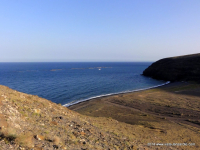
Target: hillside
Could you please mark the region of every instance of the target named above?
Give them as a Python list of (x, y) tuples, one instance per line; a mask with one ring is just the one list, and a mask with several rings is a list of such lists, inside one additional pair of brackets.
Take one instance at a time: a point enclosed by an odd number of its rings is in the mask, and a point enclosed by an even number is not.
[[(193, 82), (175, 82), (164, 86), (142, 91), (121, 94), (98, 98), (73, 105), (68, 108), (45, 99), (33, 95), (22, 93), (4, 86), (0, 85), (0, 150), (6, 150), (10, 149), (17, 150), (53, 150), (57, 149), (62, 150), (129, 150), (146, 150), (157, 149), (170, 150), (180, 149), (189, 150), (200, 149), (200, 84)], [(162, 59), (154, 63), (145, 70), (142, 74), (156, 79), (172, 81), (195, 81), (200, 82), (200, 54), (189, 55)]]
[[(169, 85), (160, 88), (131, 93), (123, 94), (100, 98), (74, 105), (69, 109), (42, 98), (13, 90), (5, 86), (0, 86), (0, 150), (6, 150), (10, 149), (19, 150), (52, 150), (56, 149), (79, 150), (139, 150), (164, 149), (162, 150), (175, 149), (199, 149), (200, 133), (199, 122), (200, 116), (199, 91), (200, 85), (196, 84), (182, 83), (181, 84)], [(178, 143), (187, 143), (187, 146), (179, 145), (175, 145)], [(165, 144), (163, 145), (154, 145), (152, 144)], [(184, 93), (190, 95), (181, 95)], [(176, 144), (174, 145), (165, 145), (167, 144)], [(70, 109), (77, 111), (76, 113)]]
[[(31, 149), (38, 150), (69, 149), (71, 150), (82, 149), (133, 149), (135, 141), (127, 136), (122, 134), (121, 135), (117, 133), (120, 125), (117, 121), (110, 119), (102, 118), (95, 118), (84, 116), (68, 109), (60, 105), (39, 97), (37, 96), (30, 95), (13, 90), (5, 86), (0, 86), (0, 149), (6, 150), (11, 149)], [(102, 124), (111, 126), (111, 128), (107, 127), (105, 129), (99, 126)], [(140, 147), (139, 142), (136, 147)], [(112, 130), (115, 129), (115, 132)]]
[(175, 57), (165, 58), (157, 61), (143, 71), (143, 75), (151, 77), (155, 79), (170, 81), (195, 81), (200, 82), (200, 54), (191, 54), (193, 55), (188, 55)]

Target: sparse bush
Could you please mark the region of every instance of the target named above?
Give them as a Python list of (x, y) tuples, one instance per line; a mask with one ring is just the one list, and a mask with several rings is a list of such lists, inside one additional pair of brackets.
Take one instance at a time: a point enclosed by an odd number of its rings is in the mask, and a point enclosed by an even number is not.
[(12, 128), (2, 128), (0, 132), (0, 135), (1, 137), (7, 139), (5, 140), (9, 142), (10, 141), (12, 141), (16, 139), (16, 131)]
[(53, 143), (56, 145), (60, 145), (59, 144), (61, 141), (59, 137), (57, 136), (56, 135), (53, 139)]
[(12, 128), (8, 128), (7, 131), (7, 135), (6, 136), (9, 141), (12, 141), (16, 139), (17, 135), (16, 134), (16, 130)]
[(30, 148), (34, 146), (33, 141), (33, 135), (29, 132), (30, 133), (23, 134), (18, 136), (15, 141), (16, 141), (16, 144), (17, 142), (20, 146), (24, 147), (26, 147)]

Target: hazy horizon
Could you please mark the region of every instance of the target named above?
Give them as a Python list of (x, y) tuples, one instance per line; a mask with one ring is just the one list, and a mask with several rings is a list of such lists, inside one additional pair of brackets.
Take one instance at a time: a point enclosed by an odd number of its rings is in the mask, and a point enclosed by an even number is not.
[(200, 0), (194, 0), (190, 1), (184, 0), (180, 1), (168, 0), (151, 0), (153, 1), (146, 0), (142, 1), (138, 0), (133, 1), (129, 0), (124, 1), (120, 0), (103, 0), (99, 1), (87, 0), (83, 1), (79, 0), (68, 1), (62, 0), (58, 1), (52, 0), (45, 0), (41, 1), (37, 0), (32, 1), (20, 0), (16, 1), (12, 0), (7, 1), (4, 0), (0, 2), (0, 47), (1, 53), (0, 58), (0, 62), (153, 62), (163, 58), (190, 54), (199, 53), (200, 45), (199, 41), (200, 37)]
[(23, 60), (25, 61), (0, 61), (0, 63), (27, 63), (25, 62), (30, 63), (35, 63), (33, 62), (44, 63), (42, 62), (47, 63), (55, 63), (53, 62), (57, 63), (61, 63), (64, 62), (62, 63), (69, 62), (75, 62), (76, 64), (76, 62), (91, 63), (95, 63), (95, 62), (99, 63), (103, 62), (102, 63), (106, 62), (104, 63), (109, 62), (107, 63), (112, 62), (110, 63), (114, 62), (112, 63), (117, 62), (123, 62), (121, 63), (126, 62), (155, 62), (153, 61), (124, 61), (126, 60), (122, 61), (124, 60), (120, 61), (121, 60), (117, 61), (111, 61), (113, 60), (107, 61), (94, 61), (96, 60), (93, 61), (89, 60), (91, 61), (83, 60), (70, 60), (72, 61), (68, 60), (63, 60), (65, 61), (59, 60), (54, 61), (52, 60), (48, 61), (42, 60), (44, 61), (32, 61), (34, 60), (31, 61), (27, 60), (29, 61)]

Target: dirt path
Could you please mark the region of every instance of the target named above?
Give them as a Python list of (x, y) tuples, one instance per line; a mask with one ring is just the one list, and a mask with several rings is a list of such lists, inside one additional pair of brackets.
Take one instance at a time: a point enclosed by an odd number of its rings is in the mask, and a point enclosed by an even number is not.
[[(87, 115), (87, 112), (93, 112), (88, 115), (94, 116), (102, 116), (109, 117), (109, 113), (112, 117), (112, 113), (117, 113), (120, 108), (127, 109), (135, 112), (148, 114), (158, 118), (162, 118), (166, 120), (180, 124), (180, 123), (193, 126), (194, 127), (200, 128), (200, 97), (199, 84), (183, 83), (179, 82), (170, 84), (157, 88), (149, 90), (142, 91), (130, 93), (116, 95), (105, 97), (99, 98), (92, 100), (80, 103), (69, 107), (71, 109)], [(117, 107), (112, 109), (107, 108), (107, 104), (108, 105)], [(102, 108), (101, 112), (98, 113), (96, 112)], [(129, 112), (121, 112), (125, 114), (126, 113), (131, 113)], [(116, 120), (117, 118), (116, 114), (115, 116)]]
[[(128, 106), (124, 106), (119, 104), (107, 101), (104, 101), (105, 103), (110, 104), (115, 106), (124, 108), (129, 109), (142, 113), (146, 113), (154, 116), (160, 118), (165, 118), (170, 121), (176, 123), (180, 125), (180, 123), (181, 123), (193, 126), (194, 127), (200, 128), (200, 124), (193, 123), (188, 121), (185, 121), (191, 119), (191, 117), (181, 116), (182, 117), (178, 116), (174, 115), (175, 116), (170, 115), (172, 116), (169, 115), (156, 113), (152, 111), (148, 111), (148, 109), (143, 110), (143, 111), (140, 109)], [(191, 114), (198, 113), (200, 114), (200, 112), (196, 111), (191, 111), (190, 110)], [(198, 116), (197, 114), (198, 118), (194, 118), (196, 119), (199, 119), (199, 114)]]
[[(190, 122), (189, 120), (194, 119), (199, 120), (200, 118), (200, 113), (199, 111), (189, 110), (178, 108), (173, 108), (170, 111), (168, 107), (167, 113), (163, 111), (164, 110), (167, 109), (161, 106), (158, 106), (150, 104), (143, 104), (135, 103), (135, 105), (127, 106), (124, 105), (113, 101), (107, 101), (105, 100), (100, 102), (105, 103), (105, 105), (111, 105), (116, 106), (118, 107), (132, 110), (136, 112), (142, 113), (149, 114), (156, 117), (161, 118), (165, 118), (165, 119), (178, 124), (182, 123), (185, 124), (190, 125), (194, 127), (200, 128), (200, 123), (197, 122), (197, 123)], [(90, 103), (86, 102), (82, 102), (84, 103), (81, 103), (76, 107), (72, 110), (77, 111), (81, 109), (86, 108), (91, 106)], [(180, 113), (173, 114), (174, 111), (178, 112), (176, 111), (179, 110), (179, 112)], [(163, 112), (158, 112), (158, 110), (163, 110), (162, 111)], [(180, 112), (184, 112), (184, 114), (180, 115), (182, 114)], [(157, 110), (157, 112), (156, 112), (152, 110)]]

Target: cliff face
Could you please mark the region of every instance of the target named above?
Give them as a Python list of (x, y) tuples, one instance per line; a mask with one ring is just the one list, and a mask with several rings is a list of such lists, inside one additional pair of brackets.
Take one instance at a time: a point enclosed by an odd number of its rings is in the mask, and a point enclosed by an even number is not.
[(146, 69), (143, 71), (143, 75), (151, 77), (155, 79), (170, 81), (195, 81), (200, 82), (200, 54), (191, 54), (193, 55), (189, 55), (174, 57), (166, 58), (159, 60), (155, 62)]

